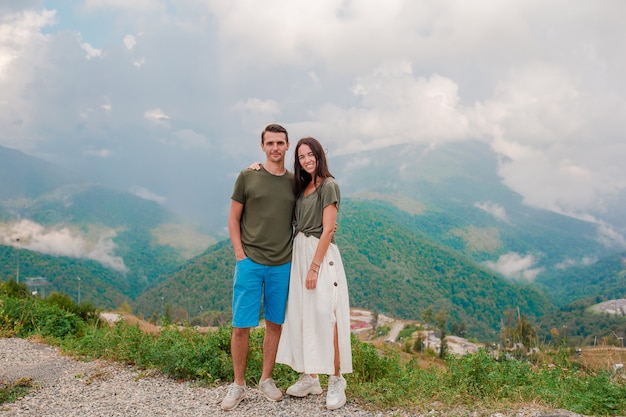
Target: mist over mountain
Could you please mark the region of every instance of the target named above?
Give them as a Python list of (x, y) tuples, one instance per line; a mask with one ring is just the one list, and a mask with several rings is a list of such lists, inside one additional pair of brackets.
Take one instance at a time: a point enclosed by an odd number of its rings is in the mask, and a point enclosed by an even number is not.
[[(173, 271), (179, 263), (200, 253), (215, 240), (208, 232), (187, 223), (179, 216), (154, 201), (129, 193), (84, 181), (86, 177), (71, 173), (57, 166), (19, 152), (0, 148), (0, 163), (3, 175), (0, 179), (0, 189), (4, 198), (0, 199), (0, 244), (3, 248), (0, 258), (3, 262), (4, 278), (22, 279), (24, 283), (30, 278), (44, 278), (47, 282), (44, 291), (67, 291), (77, 297), (77, 278), (81, 277), (85, 300), (91, 298), (104, 306), (114, 307), (122, 300), (130, 300), (140, 294), (146, 286), (163, 274)], [(8, 175), (17, 167), (22, 167), (17, 175)]]
[[(345, 155), (329, 156), (330, 167), (341, 186), (343, 197), (389, 202), (399, 209), (398, 215), (418, 214), (407, 221), (434, 241), (457, 250), (511, 279), (533, 280), (536, 276), (557, 267), (586, 264), (610, 253), (625, 249), (624, 229), (619, 223), (611, 224), (608, 220), (624, 218), (608, 208), (602, 218), (579, 219), (527, 205), (519, 194), (504, 185), (498, 173), (503, 159), (481, 141), (448, 144), (433, 148), (420, 145), (397, 145)], [(206, 222), (192, 227), (220, 239), (227, 238), (225, 228), (230, 195), (234, 179), (241, 167), (231, 168), (229, 172), (218, 165), (201, 167), (201, 160), (189, 165), (171, 162), (184, 170), (195, 169), (195, 185), (190, 183), (177, 188), (188, 195), (155, 195), (144, 189), (132, 188), (133, 178), (126, 184), (117, 183), (118, 187), (88, 184), (83, 179), (93, 177), (93, 171), (78, 175), (46, 162), (6, 148), (1, 148), (0, 160), (3, 171), (1, 210), (7, 218), (18, 216), (41, 223), (53, 224), (70, 223), (92, 224), (106, 218), (105, 224), (112, 228), (132, 225), (150, 220), (150, 227), (169, 222), (189, 223), (184, 219), (197, 218), (197, 213), (202, 213)], [(115, 207), (120, 198), (125, 201), (133, 200), (134, 209)], [(101, 165), (94, 169), (105, 179), (103, 173), (114, 168)], [(14, 182), (10, 174), (17, 167), (25, 167)], [(241, 166), (249, 156), (252, 163), (252, 152), (240, 154)], [(178, 201), (180, 210), (175, 215), (171, 210), (173, 201)], [(111, 183), (119, 181), (120, 174), (111, 172)], [(181, 172), (174, 172), (171, 177), (180, 179)], [(164, 168), (164, 178), (173, 171)], [(176, 189), (174, 182), (164, 188)], [(16, 211), (16, 204), (24, 205)]]
[(80, 175), (39, 158), (35, 158), (16, 150), (0, 146), (0, 199), (3, 203), (7, 201), (31, 198), (37, 197), (64, 185), (80, 183), (82, 180)]

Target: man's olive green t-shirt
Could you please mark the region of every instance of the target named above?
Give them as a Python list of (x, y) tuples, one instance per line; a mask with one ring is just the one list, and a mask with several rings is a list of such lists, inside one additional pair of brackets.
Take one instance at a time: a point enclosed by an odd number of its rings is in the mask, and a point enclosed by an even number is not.
[(231, 198), (244, 205), (240, 223), (242, 244), (246, 255), (255, 262), (264, 265), (273, 266), (282, 265), (291, 261), (293, 232), (292, 221), (295, 198), (292, 189), (293, 174), (288, 171), (283, 176), (277, 176), (270, 173), (263, 168), (257, 171), (248, 169), (241, 171), (236, 181)]

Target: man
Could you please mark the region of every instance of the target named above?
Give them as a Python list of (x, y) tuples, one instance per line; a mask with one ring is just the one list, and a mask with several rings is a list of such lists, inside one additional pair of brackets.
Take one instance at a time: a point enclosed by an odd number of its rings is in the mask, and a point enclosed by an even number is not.
[(259, 325), (259, 315), (262, 298), (264, 307), (265, 335), (263, 346), (263, 369), (258, 388), (270, 401), (282, 401), (282, 394), (271, 378), (275, 363), (276, 354), (284, 320), (290, 273), (292, 245), (292, 216), (295, 200), (292, 188), (292, 174), (285, 167), (285, 156), (289, 146), (288, 135), (285, 128), (277, 124), (269, 124), (261, 134), (261, 148), (266, 155), (266, 163), (258, 170), (245, 170), (240, 173), (235, 183), (228, 222), (229, 232), (237, 263), (234, 276), (233, 297), (233, 328), (231, 338), (231, 351), (235, 378), (221, 404), (224, 410), (233, 410), (245, 396), (245, 372), (249, 347), (250, 328)]

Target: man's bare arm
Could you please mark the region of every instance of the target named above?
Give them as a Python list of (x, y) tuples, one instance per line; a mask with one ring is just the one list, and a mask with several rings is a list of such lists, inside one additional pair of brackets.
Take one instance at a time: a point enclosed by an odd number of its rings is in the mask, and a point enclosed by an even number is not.
[(240, 222), (243, 211), (244, 205), (237, 201), (231, 199), (231, 207), (228, 220), (228, 226), (230, 238), (234, 249), (236, 260), (238, 261), (246, 258), (247, 256), (245, 253), (241, 239), (241, 229)]

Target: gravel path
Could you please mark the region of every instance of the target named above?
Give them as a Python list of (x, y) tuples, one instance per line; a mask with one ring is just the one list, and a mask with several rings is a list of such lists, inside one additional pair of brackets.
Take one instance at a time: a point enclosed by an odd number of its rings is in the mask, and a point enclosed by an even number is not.
[[(389, 416), (442, 417), (447, 415), (434, 410), (426, 414), (409, 414), (396, 409), (382, 412), (372, 412), (361, 409), (350, 403), (335, 412), (325, 410), (325, 395), (313, 396), (303, 399), (285, 396), (283, 401), (277, 403), (269, 402), (255, 389), (248, 389), (247, 397), (234, 411), (223, 412), (219, 405), (226, 390), (225, 386), (214, 388), (198, 387), (188, 382), (178, 382), (154, 372), (142, 371), (116, 363), (98, 360), (89, 362), (82, 362), (62, 355), (57, 348), (18, 338), (0, 338), (0, 384), (14, 382), (21, 378), (32, 378), (36, 388), (17, 402), (0, 405), (0, 417), (26, 416), (49, 417), (141, 417), (172, 416), (178, 417), (219, 416), (239, 417), (244, 416), (361, 416), (378, 417)], [(573, 417), (578, 415), (561, 410), (546, 412), (534, 408), (515, 411), (510, 414), (495, 414), (491, 417)], [(455, 416), (477, 417), (476, 413), (462, 412)]]

